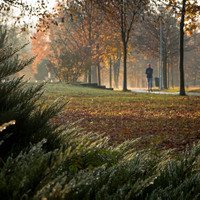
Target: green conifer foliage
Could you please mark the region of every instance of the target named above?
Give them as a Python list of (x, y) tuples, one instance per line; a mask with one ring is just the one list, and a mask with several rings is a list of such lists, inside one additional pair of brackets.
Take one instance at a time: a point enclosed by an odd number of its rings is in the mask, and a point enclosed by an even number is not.
[(42, 89), (45, 83), (40, 84), (35, 87), (31, 86), (28, 88), (26, 82), (23, 81), (23, 77), (17, 78), (13, 78), (8, 81), (10, 75), (12, 75), (21, 70), (32, 62), (34, 58), (31, 58), (20, 60), (16, 54), (22, 49), (25, 45), (24, 46), (15, 48), (11, 47), (7, 47), (0, 49), (0, 126), (4, 125), (0, 132), (0, 156), (3, 160), (11, 153), (17, 154), (21, 150), (26, 147), (31, 143), (36, 143), (40, 141), (45, 137), (48, 141), (46, 146), (49, 148), (57, 147), (59, 143), (56, 130), (57, 126), (52, 127), (48, 123), (49, 119), (56, 115), (60, 111), (64, 105), (58, 107), (59, 101), (47, 107), (43, 108), (43, 105), (36, 105), (36, 103), (43, 93)]

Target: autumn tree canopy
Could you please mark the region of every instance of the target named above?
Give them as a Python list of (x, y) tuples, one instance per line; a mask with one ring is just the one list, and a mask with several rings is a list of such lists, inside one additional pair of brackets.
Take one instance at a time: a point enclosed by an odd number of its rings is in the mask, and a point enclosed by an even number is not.
[[(111, 56), (117, 56), (121, 48), (120, 35), (115, 27), (108, 29), (111, 25), (110, 21), (104, 19), (101, 11), (93, 6), (92, 11), (88, 7), (92, 5), (84, 4), (81, 8), (76, 5), (72, 4), (70, 11), (66, 11), (63, 4), (58, 4), (54, 10), (58, 11), (56, 17), (48, 16), (41, 18), (39, 23), (37, 26), (37, 33), (33, 37), (33, 51), (38, 55), (35, 61), (34, 66), (35, 70), (37, 68), (37, 64), (45, 57), (51, 57), (51, 71), (53, 71), (60, 80), (64, 80), (63, 75), (70, 72), (64, 73), (70, 62), (73, 66), (73, 71), (79, 71), (77, 78), (84, 73), (88, 74), (89, 83), (91, 80), (91, 68), (97, 65), (98, 69), (98, 80), (100, 86), (100, 63), (106, 62)], [(66, 67), (58, 73), (58, 72), (62, 65)], [(72, 59), (72, 58), (80, 58), (76, 61)], [(43, 45), (43, 49), (40, 54), (41, 48)], [(74, 15), (71, 15), (72, 11)], [(59, 64), (60, 61), (63, 64)], [(85, 9), (88, 10), (86, 13)]]
[(141, 14), (147, 10), (149, 4), (149, 0), (141, 0), (143, 1), (137, 0), (135, 1), (129, 0), (107, 1), (109, 0), (99, 0), (95, 3), (104, 11), (106, 18), (113, 21), (113, 25), (118, 27), (118, 30), (121, 34), (121, 40), (123, 44), (123, 53), (124, 57), (123, 59), (124, 63), (123, 82), (123, 90), (126, 91), (127, 89), (127, 53), (128, 43), (130, 38), (130, 34), (133, 29), (135, 22), (136, 22), (141, 19)]
[[(37, 25), (37, 29), (48, 29), (51, 34), (50, 27), (52, 24), (58, 27), (59, 31), (64, 34), (63, 29), (61, 24), (65, 25), (65, 31), (66, 29), (66, 19), (68, 19), (68, 26), (72, 26), (74, 30), (79, 30), (79, 36), (77, 34), (75, 37), (76, 31), (72, 34), (76, 42), (81, 44), (79, 51), (87, 53), (87, 65), (86, 70), (88, 77), (88, 81), (91, 82), (92, 68), (95, 65), (100, 66), (100, 62), (103, 60), (109, 59), (109, 54), (115, 52), (123, 52), (124, 67), (123, 76), (123, 90), (127, 91), (127, 55), (129, 40), (136, 23), (142, 19), (145, 13), (150, 12), (151, 8), (149, 3), (154, 1), (156, 5), (164, 5), (167, 9), (169, 8), (174, 10), (176, 14), (176, 17), (180, 17), (180, 94), (184, 95), (184, 81), (183, 58), (183, 32), (191, 34), (197, 26), (197, 16), (200, 10), (197, 1), (185, 0), (180, 1), (176, 0), (159, 0), (161, 1), (153, 0), (143, 0), (141, 1), (137, 0), (133, 1), (129, 0), (118, 0), (114, 1), (102, 0), (68, 0), (60, 2), (59, 6), (55, 7), (54, 11), (51, 14), (48, 9), (48, 6), (44, 0), (38, 1), (36, 5), (27, 4), (17, 0), (13, 1), (5, 0), (1, 4), (1, 9), (7, 12), (11, 6), (21, 8), (22, 13), (28, 13), (39, 16), (42, 23)], [(110, 41), (104, 38), (113, 38), (113, 34), (117, 34), (117, 38), (121, 37), (121, 44), (118, 43), (117, 47), (110, 48), (109, 52), (107, 51), (111, 45), (106, 45), (106, 40)], [(60, 33), (60, 39), (63, 38)], [(65, 42), (61, 42), (62, 46)], [(65, 53), (63, 49), (61, 53)], [(55, 47), (54, 43), (53, 47)], [(77, 53), (77, 51), (73, 50)], [(99, 69), (98, 72), (100, 74)]]

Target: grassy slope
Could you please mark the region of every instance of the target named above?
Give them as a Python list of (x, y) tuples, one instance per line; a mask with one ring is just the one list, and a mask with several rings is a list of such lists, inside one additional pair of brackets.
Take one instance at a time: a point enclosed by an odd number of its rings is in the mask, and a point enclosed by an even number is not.
[(198, 141), (200, 137), (200, 97), (190, 96), (192, 97), (185, 97), (170, 95), (140, 94), (129, 92), (112, 91), (86, 88), (71, 85), (61, 84), (47, 84), (46, 91), (44, 98), (46, 102), (54, 100), (58, 97), (63, 96), (67, 100), (71, 99), (70, 103), (58, 117), (51, 121), (53, 123), (57, 123), (61, 121), (65, 123), (73, 122), (80, 119), (84, 119), (79, 124), (79, 126), (84, 128), (88, 131), (103, 133), (111, 136), (111, 142), (121, 142), (127, 139), (129, 139), (141, 137), (141, 141), (138, 144), (137, 148), (150, 148), (156, 151), (164, 150), (170, 148), (176, 148), (180, 150), (184, 149), (186, 145)]
[[(190, 93), (191, 92), (200, 93), (200, 89), (198, 88), (187, 88), (184, 90), (188, 93), (189, 92)], [(177, 87), (175, 88), (163, 89), (162, 91), (167, 92), (179, 92), (180, 90), (181, 89)], [(154, 89), (154, 91), (160, 91), (159, 89)]]

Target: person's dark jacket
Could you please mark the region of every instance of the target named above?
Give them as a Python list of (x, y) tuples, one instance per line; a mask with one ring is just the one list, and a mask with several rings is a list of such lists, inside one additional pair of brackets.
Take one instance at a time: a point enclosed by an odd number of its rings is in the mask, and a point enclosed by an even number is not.
[(152, 78), (153, 70), (152, 68), (147, 68), (146, 70), (147, 78)]

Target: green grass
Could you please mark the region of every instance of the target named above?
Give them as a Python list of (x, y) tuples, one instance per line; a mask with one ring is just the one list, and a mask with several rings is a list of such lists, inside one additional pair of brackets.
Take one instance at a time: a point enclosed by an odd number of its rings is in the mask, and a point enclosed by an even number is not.
[(93, 88), (85, 87), (74, 85), (62, 83), (48, 83), (45, 89), (47, 94), (58, 95), (58, 96), (61, 95), (73, 97), (94, 96), (118, 96), (118, 95), (123, 96), (127, 96), (131, 95), (128, 93), (130, 92), (124, 93), (120, 91), (116, 91), (101, 89), (97, 89)]
[[(179, 92), (180, 90), (180, 88), (176, 87), (174, 88), (162, 89), (163, 92)], [(200, 89), (198, 88), (186, 88), (185, 91), (187, 92), (191, 92), (200, 93)], [(160, 91), (160, 89), (153, 89), (153, 91)]]

